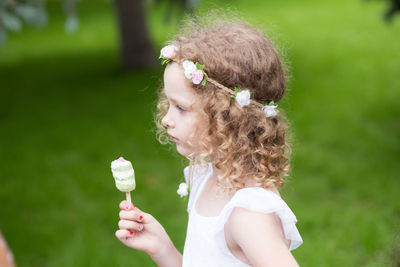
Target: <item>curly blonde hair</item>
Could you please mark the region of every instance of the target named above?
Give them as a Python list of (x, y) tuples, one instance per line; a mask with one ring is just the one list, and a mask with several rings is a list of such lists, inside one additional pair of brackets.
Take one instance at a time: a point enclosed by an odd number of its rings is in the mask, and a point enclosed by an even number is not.
[[(289, 173), (289, 161), (290, 147), (286, 139), (288, 125), (281, 109), (277, 116), (267, 117), (259, 107), (253, 105), (242, 107), (224, 91), (208, 81), (205, 86), (192, 84), (201, 105), (201, 112), (207, 119), (209, 125), (207, 133), (202, 140), (201, 144), (206, 152), (196, 159), (202, 161), (209, 155), (213, 165), (221, 173), (217, 178), (218, 185), (235, 191), (245, 187), (248, 179), (252, 178), (252, 185), (269, 189), (279, 188), (284, 184), (283, 177)], [(198, 20), (192, 20), (187, 23), (182, 33), (168, 43), (175, 45), (178, 49), (175, 59), (180, 65), (185, 59), (205, 65), (205, 71), (209, 77), (229, 88), (239, 87), (249, 89), (252, 99), (262, 104), (272, 101), (277, 102), (281, 100), (286, 90), (286, 69), (276, 49), (268, 38), (264, 34), (243, 22), (235, 20), (214, 20), (206, 26), (200, 24)], [(168, 102), (163, 91), (160, 89), (156, 118), (158, 138), (161, 143), (168, 143), (166, 128), (162, 126), (161, 121), (168, 111)]]

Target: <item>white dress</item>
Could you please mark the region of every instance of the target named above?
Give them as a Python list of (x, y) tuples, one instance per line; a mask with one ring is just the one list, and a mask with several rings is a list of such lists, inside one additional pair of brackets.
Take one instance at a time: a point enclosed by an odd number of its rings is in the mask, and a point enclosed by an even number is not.
[[(259, 187), (254, 187), (244, 188), (237, 191), (232, 198), (223, 208), (218, 216), (214, 217), (205, 217), (197, 213), (195, 206), (196, 201), (206, 182), (212, 173), (212, 165), (200, 167), (199, 165), (194, 166), (191, 188), (188, 205), (189, 218), (186, 238), (183, 255), (183, 267), (212, 267), (221, 266), (238, 267), (249, 266), (238, 259), (233, 255), (227, 246), (224, 231), (224, 226), (234, 208), (239, 207), (258, 212), (267, 213), (271, 213), (275, 212), (280, 218), (286, 239), (290, 240), (290, 251), (301, 245), (303, 241), (295, 225), (297, 221), (296, 217), (287, 205), (276, 193)], [(188, 182), (189, 176), (189, 169), (187, 166), (184, 171), (186, 182)]]

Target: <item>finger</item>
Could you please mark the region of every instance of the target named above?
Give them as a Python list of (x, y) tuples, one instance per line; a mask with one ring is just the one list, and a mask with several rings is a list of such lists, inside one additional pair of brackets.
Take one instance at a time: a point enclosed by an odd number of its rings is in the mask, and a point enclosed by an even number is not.
[(142, 226), (144, 225), (133, 221), (127, 220), (120, 220), (118, 224), (119, 228), (122, 230), (124, 229), (130, 231), (130, 232), (137, 231), (142, 231), (144, 226)]
[(119, 212), (119, 216), (121, 220), (129, 220), (144, 223), (149, 221), (145, 219), (149, 217), (147, 214), (139, 211), (128, 211), (122, 210)]
[(122, 229), (115, 231), (115, 236), (122, 241), (128, 238), (130, 238), (134, 236), (134, 232), (123, 229)]
[(124, 200), (120, 202), (119, 206), (121, 210), (131, 210), (135, 209), (135, 205), (134, 204), (129, 202), (125, 200)]

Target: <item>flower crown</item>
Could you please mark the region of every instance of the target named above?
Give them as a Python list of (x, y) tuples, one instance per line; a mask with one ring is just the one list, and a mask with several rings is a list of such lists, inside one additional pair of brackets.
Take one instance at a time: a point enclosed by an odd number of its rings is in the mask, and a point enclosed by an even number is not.
[[(207, 73), (204, 70), (204, 66), (197, 62), (193, 62), (189, 60), (185, 60), (182, 64), (184, 71), (185, 77), (189, 79), (192, 83), (197, 85), (200, 84), (204, 86), (209, 82), (230, 94), (230, 97), (236, 99), (240, 106), (243, 107), (253, 104), (260, 107), (267, 117), (277, 116), (278, 111), (275, 109), (279, 106), (272, 101), (265, 105), (258, 102), (250, 99), (251, 93), (247, 88), (243, 90), (237, 86), (234, 90), (224, 86), (216, 81), (208, 77)], [(161, 65), (167, 64), (172, 61), (176, 61), (175, 59), (178, 49), (175, 45), (167, 45), (161, 49), (160, 56), (159, 58), (162, 59)]]

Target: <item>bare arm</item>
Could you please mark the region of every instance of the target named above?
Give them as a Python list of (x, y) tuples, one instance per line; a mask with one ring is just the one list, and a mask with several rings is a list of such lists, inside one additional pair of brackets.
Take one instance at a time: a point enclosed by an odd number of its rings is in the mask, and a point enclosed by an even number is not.
[(116, 231), (115, 235), (123, 244), (129, 247), (146, 252), (159, 267), (178, 267), (182, 266), (182, 256), (175, 247), (162, 225), (150, 214), (143, 212), (136, 207), (131, 206), (128, 201), (121, 201), (120, 206), (121, 210), (119, 214), (120, 218), (118, 225), (120, 229)]
[(262, 267), (273, 266), (282, 266), (286, 267), (299, 266), (287, 247), (287, 241), (284, 236), (280, 220), (276, 214), (265, 214), (257, 212), (253, 212), (242, 208), (235, 208), (232, 213), (225, 226), (226, 233), (241, 249), (252, 266)]

